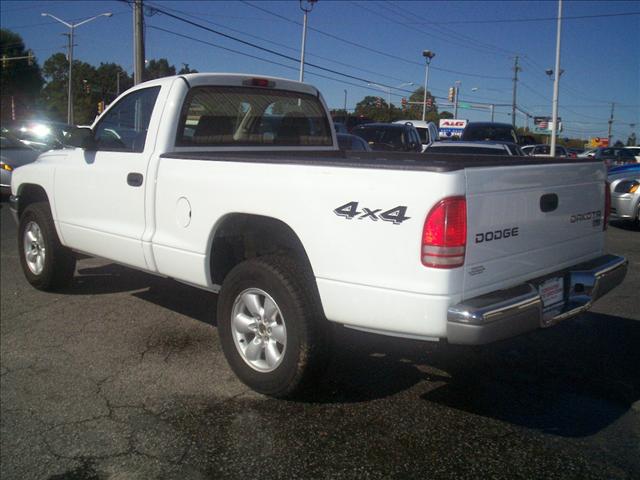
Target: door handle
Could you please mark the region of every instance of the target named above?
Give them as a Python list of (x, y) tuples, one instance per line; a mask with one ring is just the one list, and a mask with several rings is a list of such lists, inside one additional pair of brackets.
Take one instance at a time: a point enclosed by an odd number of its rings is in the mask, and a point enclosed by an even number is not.
[(141, 173), (131, 172), (127, 175), (127, 181), (128, 185), (135, 187), (140, 187), (143, 183), (143, 176)]

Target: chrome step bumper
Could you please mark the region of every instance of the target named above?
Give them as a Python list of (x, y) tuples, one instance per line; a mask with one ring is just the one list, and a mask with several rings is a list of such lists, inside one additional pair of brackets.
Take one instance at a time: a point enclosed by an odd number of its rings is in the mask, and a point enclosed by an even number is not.
[[(624, 257), (605, 255), (597, 258), (545, 276), (544, 279), (538, 279), (504, 290), (500, 290), (473, 298), (449, 307), (447, 323), (447, 339), (449, 343), (475, 345), (484, 344), (518, 335), (542, 327), (547, 327), (577, 315), (589, 309), (595, 301), (620, 284), (626, 275), (628, 262)], [(564, 277), (564, 301), (551, 313), (543, 311), (543, 303), (537, 287), (543, 280), (552, 277)]]

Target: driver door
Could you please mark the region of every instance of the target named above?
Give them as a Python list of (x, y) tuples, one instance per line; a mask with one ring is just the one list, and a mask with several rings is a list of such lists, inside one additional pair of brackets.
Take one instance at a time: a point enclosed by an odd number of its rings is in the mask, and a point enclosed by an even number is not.
[(143, 252), (141, 239), (145, 228), (145, 194), (147, 166), (152, 155), (155, 142), (155, 132), (149, 131), (149, 126), (158, 124), (161, 109), (156, 107), (160, 86), (133, 90), (106, 112), (93, 128), (96, 146), (95, 150), (76, 149), (68, 152), (68, 157), (57, 166), (55, 174), (55, 205), (57, 221), (65, 244), (74, 249), (136, 267), (147, 268)]

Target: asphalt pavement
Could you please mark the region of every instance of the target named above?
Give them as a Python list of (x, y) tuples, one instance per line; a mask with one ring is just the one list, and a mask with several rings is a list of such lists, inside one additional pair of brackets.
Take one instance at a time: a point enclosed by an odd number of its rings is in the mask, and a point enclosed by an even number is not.
[(332, 363), (313, 394), (303, 401), (279, 401), (253, 393), (236, 379), (223, 358), (215, 324), (216, 296), (178, 283), (87, 257), (79, 261), (74, 287), (58, 294), (35, 291), (24, 279), (18, 262), (16, 230), (5, 203), (1, 203), (0, 400), (0, 478), (66, 480), (127, 479), (401, 479), (476, 478), (640, 479), (640, 232), (618, 224), (607, 231), (608, 251), (628, 256), (631, 270), (624, 284), (601, 300), (591, 312), (555, 327), (480, 348), (466, 348), (391, 339), (339, 329)]

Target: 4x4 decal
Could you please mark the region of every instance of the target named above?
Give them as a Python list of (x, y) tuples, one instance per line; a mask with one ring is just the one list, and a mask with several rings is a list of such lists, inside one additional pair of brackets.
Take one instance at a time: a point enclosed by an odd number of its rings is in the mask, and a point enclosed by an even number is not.
[(398, 225), (412, 217), (406, 217), (407, 207), (405, 206), (398, 206), (385, 211), (381, 212), (382, 208), (374, 209), (362, 207), (362, 212), (358, 210), (358, 201), (352, 201), (336, 208), (333, 212), (337, 215), (350, 220), (356, 218), (360, 220), (369, 219), (374, 221), (383, 220)]

